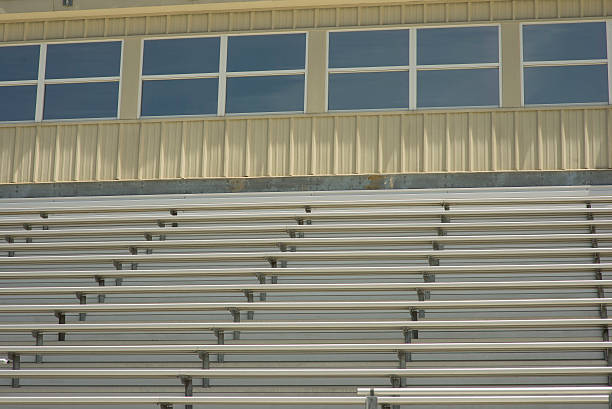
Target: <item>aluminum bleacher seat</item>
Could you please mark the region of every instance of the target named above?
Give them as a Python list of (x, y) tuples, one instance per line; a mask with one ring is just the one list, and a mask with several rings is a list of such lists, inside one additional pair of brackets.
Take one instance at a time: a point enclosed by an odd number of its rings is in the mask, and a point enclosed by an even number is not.
[(0, 372), (0, 406), (42, 408), (52, 405), (77, 408), (213, 407), (244, 408), (256, 405), (289, 408), (333, 407), (346, 408), (401, 407), (464, 408), (466, 404), (481, 407), (569, 408), (578, 405), (607, 409), (612, 391), (612, 343), (608, 331), (612, 262), (612, 188), (578, 189), (485, 189), (367, 192), (248, 194), (44, 199), (0, 202), (0, 307), (0, 357), (8, 360)]

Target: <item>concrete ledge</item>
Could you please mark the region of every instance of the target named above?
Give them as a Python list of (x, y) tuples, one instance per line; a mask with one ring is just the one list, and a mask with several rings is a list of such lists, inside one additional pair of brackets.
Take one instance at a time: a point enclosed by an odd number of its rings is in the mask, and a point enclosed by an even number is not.
[(499, 172), (398, 174), (372, 175), (312, 176), (243, 178), (124, 181), (42, 183), (32, 184), (0, 184), (0, 198), (70, 197), (75, 196), (103, 196), (126, 195), (218, 193), (300, 191), (371, 190), (402, 189), (500, 187), (603, 185), (612, 184), (612, 169), (600, 170)]

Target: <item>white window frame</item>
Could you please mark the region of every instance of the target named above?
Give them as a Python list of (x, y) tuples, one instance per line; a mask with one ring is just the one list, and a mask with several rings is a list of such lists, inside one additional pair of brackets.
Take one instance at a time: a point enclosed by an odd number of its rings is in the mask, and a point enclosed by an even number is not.
[[(612, 20), (607, 20), (597, 19), (595, 20), (557, 21), (544, 21), (538, 22), (520, 23), (520, 71), (521, 93), (521, 106), (525, 107), (548, 106), (603, 106), (612, 104), (612, 58), (610, 58), (612, 51)], [(525, 85), (524, 78), (525, 68), (530, 67), (536, 67), (557, 66), (561, 67), (568, 66), (579, 66), (582, 65), (607, 65), (608, 81), (608, 102), (559, 103), (543, 104), (525, 104)], [(605, 22), (606, 30), (607, 59), (572, 60), (534, 61), (524, 61), (524, 44), (523, 27), (527, 25), (564, 24), (587, 23), (589, 22), (593, 23), (598, 22)]]
[[(0, 47), (9, 47), (33, 45), (39, 45), (39, 60), (38, 77), (36, 80), (18, 81), (4, 81), (0, 82), (0, 86), (21, 85), (36, 85), (37, 87), (35, 114), (34, 122), (71, 122), (89, 120), (101, 120), (118, 119), (120, 114), (122, 85), (122, 78), (124, 54), (124, 40), (120, 38), (103, 38), (105, 39), (69, 41), (55, 41), (28, 43), (19, 43), (1, 44)], [(46, 84), (90, 83), (95, 82), (118, 82), (117, 115), (112, 117), (78, 118), (56, 119), (43, 119)], [(107, 77), (80, 77), (57, 79), (46, 79), (47, 46), (50, 44), (56, 45), (83, 43), (98, 43), (101, 42), (120, 42), (120, 58), (119, 75)], [(33, 121), (1, 121), (0, 123), (30, 123)]]
[[(340, 110), (329, 110), (329, 80), (330, 74), (356, 72), (376, 72), (407, 71), (409, 76), (409, 105), (408, 110), (439, 110), (481, 108), (497, 108), (502, 106), (502, 67), (501, 58), (502, 54), (501, 43), (501, 24), (497, 23), (489, 24), (468, 24), (446, 25), (401, 26), (369, 28), (357, 28), (334, 30), (329, 30), (327, 34), (326, 47), (325, 108), (325, 112), (357, 112), (380, 111), (405, 111), (405, 108), (360, 109)], [(439, 107), (417, 107), (417, 75), (419, 71), (430, 70), (475, 69), (481, 68), (498, 68), (498, 92), (499, 98), (498, 105), (484, 106), (461, 106)], [(418, 29), (439, 28), (481, 27), (491, 26), (497, 27), (498, 39), (498, 63), (490, 63), (446, 64), (440, 65), (417, 65), (417, 33)], [(329, 37), (331, 33), (340, 32), (373, 31), (382, 31), (385, 30), (409, 30), (409, 66), (371, 67), (330, 68), (329, 63), (330, 50), (329, 45)]]
[[(308, 52), (309, 36), (307, 31), (281, 31), (279, 32), (269, 32), (247, 33), (195, 36), (182, 35), (178, 36), (164, 36), (146, 37), (141, 40), (141, 59), (139, 73), (138, 117), (143, 119), (162, 118), (195, 117), (249, 116), (258, 115), (287, 115), (304, 113), (307, 105), (307, 92), (308, 88), (306, 71), (308, 66)], [(283, 75), (304, 75), (304, 99), (301, 111), (290, 111), (270, 112), (266, 111), (245, 113), (226, 113), (227, 89), (227, 79), (238, 77), (277, 76)], [(227, 71), (227, 65), (229, 37), (268, 35), (282, 35), (284, 34), (304, 34), (306, 39), (305, 48), (305, 63), (303, 69), (283, 70), (271, 70), (236, 72)], [(218, 78), (218, 105), (216, 114), (196, 114), (190, 115), (186, 114), (174, 115), (142, 116), (142, 92), (143, 82), (147, 80), (182, 79), (194, 79), (196, 78)], [(150, 40), (179, 39), (186, 38), (220, 38), (219, 67), (218, 72), (214, 73), (143, 75), (144, 49), (144, 42)]]

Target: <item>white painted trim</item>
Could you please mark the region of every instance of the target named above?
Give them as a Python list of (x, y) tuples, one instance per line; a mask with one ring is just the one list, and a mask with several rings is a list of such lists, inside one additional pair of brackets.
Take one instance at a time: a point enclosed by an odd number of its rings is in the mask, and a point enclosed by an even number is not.
[(504, 65), (502, 59), (502, 31), (501, 24), (498, 24), (498, 31), (497, 29), (498, 37), (498, 85), (499, 89), (498, 96), (499, 97), (498, 104), (499, 108), (503, 106), (503, 67)]
[(148, 75), (141, 75), (141, 80), (151, 81), (160, 80), (190, 79), (213, 78), (217, 78), (219, 75), (218, 71), (214, 73), (207, 73), (185, 74), (170, 74)]
[(228, 35), (220, 36), (220, 49), (219, 70), (218, 93), (218, 101), (217, 116), (224, 116), (226, 112), (226, 98), (227, 76)]
[(324, 62), (325, 66), (325, 79), (324, 84), (325, 82), (324, 97), (325, 97), (324, 112), (329, 112), (329, 77), (331, 71), (329, 67), (329, 60), (330, 46), (329, 48), (330, 40), (330, 35), (331, 31), (327, 31), (325, 38), (325, 58)]
[(111, 77), (96, 77), (74, 78), (50, 79), (44, 80), (45, 84), (57, 84), (80, 83), (104, 82), (120, 81), (120, 76), (113, 76)]
[(118, 80), (119, 84), (118, 83), (117, 104), (117, 109), (116, 118), (119, 119), (121, 115), (121, 110), (122, 88), (122, 80), (123, 74), (124, 58), (125, 40), (121, 39), (120, 57), (119, 76)]
[(416, 110), (417, 106), (417, 38), (417, 29), (412, 27), (409, 31), (409, 110)]
[(520, 87), (521, 103), (521, 107), (525, 107), (525, 95), (524, 74), (524, 69), (525, 65), (524, 58), (524, 44), (523, 29), (524, 23), (519, 23), (519, 37), (520, 59)]
[(140, 61), (138, 69), (138, 88), (137, 105), (138, 103), (137, 110), (137, 118), (142, 118), (142, 103), (143, 81), (143, 75), (144, 53), (144, 38), (140, 38)]
[(532, 61), (524, 62), (524, 67), (539, 66), (561, 66), (584, 65), (602, 65), (608, 63), (608, 59), (595, 59), (591, 60), (568, 60), (546, 61)]
[(410, 64), (405, 66), (384, 66), (362, 67), (358, 67), (336, 68), (329, 68), (328, 71), (330, 73), (350, 73), (365, 72), (363, 73), (372, 72), (377, 72), (400, 71), (407, 71), (411, 68)]
[(281, 70), (259, 71), (255, 71), (233, 72), (227, 72), (227, 77), (247, 77), (268, 76), (272, 76), (295, 75), (305, 75), (305, 69), (298, 69), (296, 70)]
[(38, 81), (39, 80), (19, 80), (15, 81), (0, 81), (0, 86), (4, 87), (11, 86), (37, 85)]
[(308, 93), (308, 72), (307, 74), (309, 59), (309, 32), (305, 32), (305, 47), (304, 70), (303, 68), (304, 76), (304, 83), (303, 92), (304, 96), (303, 101), (303, 106), (302, 113), (305, 113), (307, 109)]
[(40, 44), (39, 65), (38, 74), (37, 89), (37, 93), (35, 113), (35, 122), (41, 122), (43, 119), (44, 108), (45, 88), (46, 61), (47, 51), (47, 43)]

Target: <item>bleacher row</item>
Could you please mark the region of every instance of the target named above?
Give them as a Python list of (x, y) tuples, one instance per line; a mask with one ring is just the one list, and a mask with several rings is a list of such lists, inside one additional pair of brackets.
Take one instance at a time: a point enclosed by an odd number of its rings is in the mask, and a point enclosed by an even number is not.
[(612, 187), (597, 188), (461, 189), (450, 191), (325, 192), (27, 199), (0, 199), (0, 323), (0, 383), (0, 407), (141, 408), (203, 407), (250, 408), (254, 405), (287, 408), (337, 407), (342, 408), (456, 407), (609, 408), (612, 391), (612, 345), (609, 314), (612, 262)]

